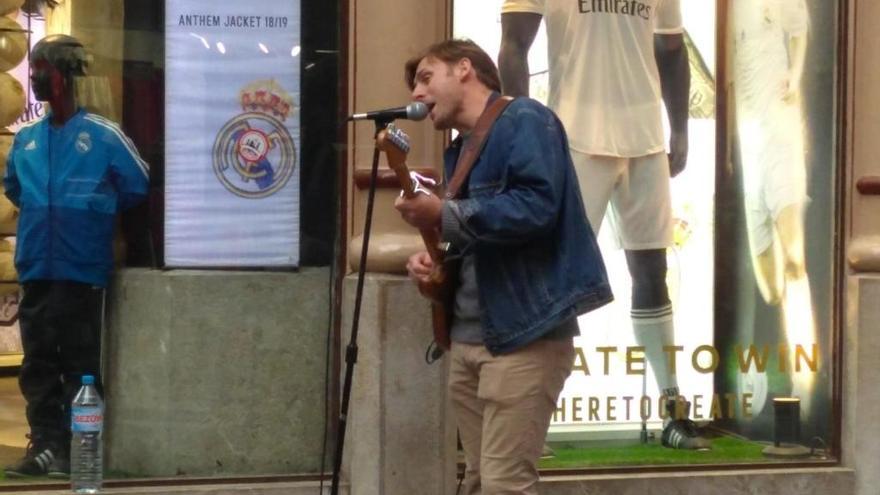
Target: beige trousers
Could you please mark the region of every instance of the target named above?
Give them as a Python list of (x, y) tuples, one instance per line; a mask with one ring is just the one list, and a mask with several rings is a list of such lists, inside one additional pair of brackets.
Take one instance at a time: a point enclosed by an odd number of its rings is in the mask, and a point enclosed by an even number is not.
[(450, 351), (449, 390), (467, 464), (463, 492), (467, 495), (536, 495), (538, 477), (537, 464), (558, 396), (572, 369), (574, 358), (573, 338), (557, 340), (540, 340), (510, 354), (492, 356), (483, 345), (453, 343)]

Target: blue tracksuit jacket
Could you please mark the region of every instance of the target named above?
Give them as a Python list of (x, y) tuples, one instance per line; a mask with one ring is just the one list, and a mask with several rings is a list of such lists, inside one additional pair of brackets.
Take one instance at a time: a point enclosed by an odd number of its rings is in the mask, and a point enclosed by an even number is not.
[(16, 135), (9, 157), (4, 182), (6, 195), (20, 210), (16, 243), (15, 264), (21, 282), (36, 280), (71, 280), (105, 287), (113, 266), (112, 243), (116, 213), (145, 199), (147, 193), (149, 169), (131, 141), (114, 122), (80, 110), (60, 128), (51, 127), (51, 114), (20, 129)]

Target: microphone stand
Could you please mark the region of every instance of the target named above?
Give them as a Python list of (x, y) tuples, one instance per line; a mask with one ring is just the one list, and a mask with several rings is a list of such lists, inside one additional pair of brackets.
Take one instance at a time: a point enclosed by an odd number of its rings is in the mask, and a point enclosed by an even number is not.
[[(370, 236), (379, 160), (379, 148), (374, 146), (371, 173), (371, 177), (366, 210), (361, 253), (355, 297), (355, 303), (349, 341), (345, 354), (346, 367), (342, 391), (341, 408), (337, 424), (337, 438), (332, 477), (331, 495), (338, 495), (340, 474), (342, 462), (354, 367), (358, 353), (357, 338), (359, 326), (359, 321)], [(393, 118), (375, 120), (375, 137), (392, 122)]]

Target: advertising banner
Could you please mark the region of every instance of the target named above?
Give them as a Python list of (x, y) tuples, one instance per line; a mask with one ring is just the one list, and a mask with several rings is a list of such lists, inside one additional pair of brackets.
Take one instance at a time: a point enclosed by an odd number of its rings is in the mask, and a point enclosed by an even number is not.
[(213, 0), (166, 1), (166, 76), (165, 263), (172, 267), (293, 267), (299, 263), (300, 35), (300, 9), (298, 1), (244, 0), (218, 2)]

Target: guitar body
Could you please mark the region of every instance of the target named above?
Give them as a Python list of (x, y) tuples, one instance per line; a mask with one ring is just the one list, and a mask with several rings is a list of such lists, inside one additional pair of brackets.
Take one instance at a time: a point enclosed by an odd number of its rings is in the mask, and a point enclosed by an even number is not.
[(451, 343), (450, 334), (452, 321), (450, 317), (450, 307), (444, 303), (432, 302), (431, 306), (432, 314), (432, 323), (434, 339), (435, 343), (443, 350), (449, 350)]
[(435, 343), (443, 350), (448, 350), (451, 342), (450, 336), (455, 292), (454, 289), (457, 284), (459, 263), (452, 263), (446, 262), (435, 266), (429, 281), (418, 283), (420, 293), (431, 301), (432, 307), (432, 324)]

